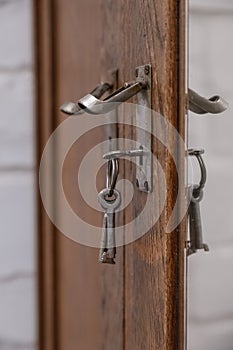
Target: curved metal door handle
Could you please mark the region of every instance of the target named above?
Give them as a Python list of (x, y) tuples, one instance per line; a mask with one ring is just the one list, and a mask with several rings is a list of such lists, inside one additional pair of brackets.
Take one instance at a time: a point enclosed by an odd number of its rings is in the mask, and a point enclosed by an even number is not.
[(75, 103), (71, 102), (67, 102), (63, 104), (60, 108), (61, 111), (67, 114), (71, 115), (76, 114), (74, 115), (81, 114), (85, 112), (92, 114), (103, 114), (108, 112), (117, 107), (117, 103), (121, 103), (126, 101), (130, 98), (135, 95), (141, 90), (147, 86), (141, 82), (133, 81), (135, 82), (125, 83), (123, 87), (115, 91), (103, 100), (98, 99), (102, 94), (97, 97), (97, 96), (92, 93), (86, 95)]
[(123, 87), (117, 90), (103, 100), (100, 100), (95, 97), (91, 94), (88, 94), (78, 101), (78, 104), (80, 108), (88, 113), (93, 114), (103, 114), (108, 112), (117, 107), (117, 103), (121, 103), (126, 101), (130, 98), (135, 95), (146, 86), (139, 82), (133, 82), (131, 83), (125, 83)]
[(65, 113), (70, 115), (75, 114), (80, 114), (86, 112), (90, 114), (103, 114), (108, 112), (114, 109), (121, 103), (126, 101), (135, 95), (139, 93), (143, 89), (148, 91), (151, 90), (151, 66), (149, 64), (135, 68), (137, 69), (135, 71), (136, 80), (131, 82), (126, 82), (122, 87), (111, 93), (107, 97), (102, 100), (99, 99), (104, 93), (112, 88), (114, 84), (108, 83), (101, 83), (90, 93), (86, 95), (75, 103), (71, 102), (66, 102), (60, 107), (61, 111)]
[[(112, 93), (104, 99), (100, 101), (100, 97), (107, 91), (112, 90), (113, 84), (109, 82), (104, 82), (99, 84), (93, 91), (86, 95), (75, 103), (71, 102), (65, 102), (60, 108), (61, 111), (67, 114), (71, 115), (75, 115), (84, 113), (85, 111), (90, 114), (103, 114), (108, 112), (117, 107), (117, 103), (121, 103), (126, 101), (133, 96), (143, 89), (148, 89), (148, 82), (145, 75), (141, 79), (140, 77), (135, 81), (129, 83), (125, 83), (124, 86), (117, 90)], [(228, 103), (224, 99), (217, 95), (212, 97), (208, 99), (201, 96), (197, 93), (191, 89), (189, 89), (187, 98), (188, 100), (188, 109), (195, 113), (200, 114), (207, 114), (205, 113), (217, 114), (221, 113), (228, 108)]]
[(208, 99), (199, 95), (199, 94), (194, 91), (190, 89), (188, 91), (188, 108), (193, 112), (199, 114), (207, 114), (205, 113), (218, 114), (224, 112), (228, 107), (229, 106), (227, 102), (224, 99), (217, 95), (212, 97)]
[[(75, 102), (77, 103), (71, 102), (65, 102), (60, 108), (61, 111), (66, 114), (70, 115), (74, 115), (83, 113), (83, 111), (81, 107), (79, 105), (79, 101)], [(96, 86), (95, 89), (90, 92), (91, 93), (85, 96), (92, 96), (93, 100), (94, 98), (96, 99), (100, 98), (105, 92), (112, 89), (113, 85), (111, 82), (102, 82)]]

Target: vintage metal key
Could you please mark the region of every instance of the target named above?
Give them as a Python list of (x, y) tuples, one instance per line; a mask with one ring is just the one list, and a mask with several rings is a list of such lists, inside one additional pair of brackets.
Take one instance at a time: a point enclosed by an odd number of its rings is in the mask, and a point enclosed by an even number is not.
[(202, 226), (201, 217), (200, 207), (200, 203), (203, 198), (203, 193), (207, 178), (207, 172), (205, 164), (202, 155), (204, 152), (204, 150), (199, 150), (191, 149), (187, 151), (190, 156), (195, 156), (199, 164), (201, 172), (201, 177), (200, 181), (198, 185), (190, 186), (189, 189), (189, 207), (188, 211), (189, 217), (189, 228), (190, 238), (188, 251), (188, 255), (195, 253), (200, 249), (204, 249), (204, 251), (209, 251), (209, 248), (207, 244), (203, 242)]
[(98, 200), (105, 212), (103, 222), (103, 231), (102, 235), (100, 251), (99, 256), (99, 261), (103, 263), (115, 264), (116, 247), (115, 236), (115, 224), (114, 220), (115, 210), (120, 207), (121, 201), (121, 197), (119, 192), (115, 188), (111, 197), (108, 196), (109, 192), (109, 188), (102, 190), (98, 195)]
[(200, 203), (203, 197), (203, 192), (201, 191), (197, 198), (194, 194), (197, 187), (194, 186), (193, 190), (191, 192), (191, 200), (189, 206), (189, 222), (190, 238), (189, 255), (190, 255), (197, 252), (197, 250), (204, 249), (204, 251), (209, 251), (209, 246), (205, 243), (203, 243), (202, 224), (201, 220)]

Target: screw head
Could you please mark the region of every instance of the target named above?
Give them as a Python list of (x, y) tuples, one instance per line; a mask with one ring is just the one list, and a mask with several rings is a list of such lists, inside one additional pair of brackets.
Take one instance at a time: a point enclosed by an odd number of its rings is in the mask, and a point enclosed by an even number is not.
[(147, 64), (144, 68), (144, 72), (147, 76), (149, 74), (150, 70), (150, 66), (148, 65)]
[(192, 156), (196, 156), (201, 155), (205, 153), (204, 149), (189, 149), (188, 151), (188, 155)]
[(149, 192), (149, 186), (148, 181), (145, 181), (144, 183), (144, 187), (147, 192)]

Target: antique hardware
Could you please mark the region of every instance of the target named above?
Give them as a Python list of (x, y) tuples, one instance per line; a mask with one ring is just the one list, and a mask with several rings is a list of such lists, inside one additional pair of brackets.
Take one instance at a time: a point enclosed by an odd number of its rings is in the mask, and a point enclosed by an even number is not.
[[(101, 101), (100, 98), (105, 93), (113, 88), (115, 82), (102, 82), (90, 93), (86, 95), (75, 103), (71, 102), (66, 102), (61, 106), (61, 110), (65, 113), (71, 115), (81, 114), (85, 112), (89, 114), (104, 114), (115, 109), (123, 102), (136, 95), (136, 141), (139, 146), (139, 151), (148, 151), (146, 161), (142, 161), (142, 156), (136, 158), (137, 165), (136, 170), (136, 182), (139, 189), (147, 193), (152, 191), (152, 146), (151, 142), (152, 120), (152, 102), (151, 98), (152, 94), (152, 68), (150, 64), (138, 66), (135, 70), (135, 79), (131, 82), (126, 82), (122, 87), (111, 93)], [(224, 99), (219, 96), (214, 96), (208, 99), (201, 96), (189, 88), (188, 93), (188, 108), (195, 113), (200, 114), (210, 113), (215, 114), (221, 113), (227, 109), (228, 104)], [(132, 153), (125, 154), (125, 156), (132, 156)]]
[(149, 152), (147, 152), (142, 149), (138, 149), (134, 150), (128, 150), (124, 151), (118, 150), (109, 152), (103, 155), (103, 158), (108, 160), (111, 159), (117, 159), (125, 157), (141, 157), (149, 154)]
[(119, 172), (119, 162), (117, 158), (112, 159), (114, 158), (108, 160), (107, 168), (106, 181), (106, 187), (109, 191), (108, 193), (109, 197), (111, 197), (115, 188)]
[[(96, 86), (87, 96), (92, 96), (92, 97), (97, 99), (101, 97), (106, 92), (112, 89), (113, 85), (113, 83), (109, 82), (102, 82)], [(79, 101), (75, 103), (73, 102), (65, 102), (60, 108), (60, 110), (66, 114), (71, 115), (75, 115), (83, 113), (83, 109), (79, 106)]]
[(190, 201), (188, 210), (189, 220), (189, 226), (190, 240), (188, 243), (188, 255), (195, 253), (199, 250), (204, 249), (204, 251), (209, 251), (209, 246), (205, 243), (203, 243), (202, 224), (201, 220), (200, 203), (203, 197), (203, 193), (204, 187), (206, 183), (207, 177), (207, 173), (204, 161), (203, 160), (202, 155), (204, 152), (204, 150), (196, 150), (191, 149), (187, 152), (191, 156), (195, 156), (200, 166), (201, 173), (201, 177), (200, 181), (198, 185), (190, 186), (189, 191)]
[(121, 199), (120, 192), (114, 189), (111, 197), (109, 197), (109, 189), (108, 188), (101, 190), (98, 195), (98, 199), (101, 206), (104, 210), (103, 229), (100, 251), (99, 256), (99, 262), (111, 264), (115, 264), (116, 247), (115, 236), (115, 210), (119, 207), (121, 203)]
[(102, 235), (100, 247), (99, 258), (99, 262), (111, 264), (115, 264), (116, 249), (115, 230), (115, 210), (120, 207), (121, 201), (121, 196), (119, 192), (115, 188), (118, 176), (119, 170), (118, 159), (109, 159), (107, 164), (106, 179), (106, 188), (100, 191), (98, 195), (98, 200), (101, 206), (104, 210), (103, 225)]
[(103, 114), (108, 112), (114, 109), (121, 103), (126, 101), (135, 95), (142, 90), (150, 89), (151, 67), (150, 65), (146, 65), (136, 68), (136, 79), (131, 82), (126, 82), (123, 86), (112, 93), (102, 100), (99, 99), (104, 93), (112, 88), (113, 84), (109, 83), (102, 83), (95, 88), (92, 92), (86, 95), (75, 103), (71, 102), (66, 102), (60, 107), (61, 111), (65, 113), (70, 115), (75, 114), (80, 114), (84, 112), (91, 114)]
[[(75, 103), (71, 102), (66, 102), (61, 106), (61, 110), (65, 113), (70, 115), (75, 114), (81, 114), (85, 112), (92, 114), (101, 114), (106, 113), (118, 107), (120, 103), (127, 101), (130, 98), (135, 95), (137, 99), (136, 110), (136, 141), (139, 146), (139, 152), (144, 153), (147, 157), (146, 161), (142, 161), (142, 156), (136, 158), (137, 165), (136, 169), (137, 185), (140, 190), (146, 192), (151, 192), (152, 188), (152, 164), (151, 141), (152, 120), (151, 111), (152, 106), (151, 103), (152, 71), (151, 65), (147, 64), (142, 66), (136, 67), (135, 72), (135, 81), (125, 83), (124, 86), (115, 91), (102, 100), (99, 99), (104, 93), (112, 88), (113, 83), (102, 83), (95, 88), (92, 92), (86, 95)], [(135, 154), (128, 154), (128, 156), (135, 156)], [(145, 154), (145, 150), (149, 151)]]
[(199, 95), (199, 94), (194, 91), (190, 89), (188, 91), (188, 109), (189, 109), (193, 112), (199, 114), (207, 114), (205, 113), (218, 114), (224, 112), (228, 107), (229, 106), (227, 102), (221, 97), (217, 95), (212, 97), (208, 99)]
[[(147, 170), (147, 165), (148, 161), (151, 165), (151, 155), (149, 151), (145, 151), (141, 145), (140, 149), (131, 150), (127, 150), (123, 151), (119, 150), (109, 152), (103, 155), (103, 158), (109, 160), (117, 160), (120, 158), (124, 158), (130, 157), (128, 158), (136, 157), (136, 161), (137, 169), (136, 176), (140, 170), (143, 172)], [(151, 192), (151, 182), (150, 183), (147, 181), (151, 181), (151, 173), (151, 169), (149, 169), (149, 176), (148, 178), (148, 173), (143, 173), (144, 178), (144, 182), (140, 188), (139, 183), (139, 182), (138, 178), (136, 178), (136, 182), (137, 186), (141, 191), (146, 192)]]
[(139, 149), (122, 151), (118, 150), (110, 152), (104, 155), (104, 159), (117, 159), (123, 157), (136, 157), (136, 183), (138, 188), (142, 191), (148, 193), (152, 191), (152, 156), (151, 149), (152, 151), (151, 138), (152, 124), (151, 107), (152, 109), (151, 103), (152, 71), (151, 66), (148, 64), (136, 68), (135, 73), (136, 84), (140, 84), (141, 88), (137, 90), (136, 99), (137, 97), (136, 112), (136, 142), (139, 146)]
[[(114, 84), (110, 82), (102, 82), (96, 86), (94, 90), (76, 102), (65, 102), (60, 108), (61, 111), (69, 115), (77, 115), (86, 112), (92, 114), (100, 114), (105, 113), (117, 107), (117, 103), (121, 103), (126, 101), (143, 90), (144, 92), (150, 90), (151, 69), (151, 65), (147, 65), (136, 68), (136, 81), (125, 83), (124, 86), (115, 91), (105, 98), (103, 101), (99, 99), (104, 93), (111, 90)], [(218, 114), (223, 112), (228, 108), (229, 104), (220, 96), (216, 95), (211, 97), (208, 99), (200, 95), (191, 89), (188, 89), (188, 109), (193, 112), (199, 114), (207, 114), (205, 113)], [(140, 105), (140, 96), (138, 96), (138, 101)], [(149, 97), (148, 91), (147, 93)]]
[(136, 141), (142, 151), (148, 151), (145, 157), (136, 157), (136, 182), (138, 189), (144, 192), (148, 193), (152, 191), (152, 170), (153, 166), (152, 157), (153, 157), (152, 152), (152, 70), (150, 65), (145, 66), (141, 66), (136, 69), (136, 73), (137, 79), (147, 79), (147, 84), (148, 88), (143, 90), (139, 91), (137, 95), (136, 116)]

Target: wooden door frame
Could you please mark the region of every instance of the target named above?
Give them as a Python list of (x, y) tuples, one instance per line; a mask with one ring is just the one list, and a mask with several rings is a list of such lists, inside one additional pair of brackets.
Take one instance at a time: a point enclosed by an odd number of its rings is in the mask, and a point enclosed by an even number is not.
[[(39, 174), (40, 161), (44, 147), (49, 137), (54, 130), (55, 126), (55, 111), (54, 104), (56, 83), (55, 85), (55, 73), (54, 66), (55, 62), (54, 51), (54, 12), (55, 8), (53, 0), (34, 0), (34, 26), (35, 78), (36, 96), (35, 100), (37, 147), (37, 173)], [(48, 217), (46, 213), (40, 198), (39, 187), (37, 193), (37, 211), (38, 233), (37, 237), (38, 285), (38, 348), (42, 350), (54, 350), (57, 348), (56, 343), (56, 268), (56, 242), (54, 233), (55, 229)]]
[[(56, 91), (56, 80), (55, 71), (56, 60), (54, 47), (56, 32), (55, 13), (56, 9), (55, 0), (34, 0), (35, 38), (35, 59), (36, 81), (36, 119), (37, 141), (37, 169), (39, 170), (40, 159), (45, 145), (50, 135), (54, 130), (56, 123), (54, 102)], [(56, 341), (57, 325), (56, 292), (56, 270), (57, 259), (56, 240), (54, 234), (56, 230), (50, 221), (42, 205), (38, 190), (38, 272), (39, 328), (39, 350), (57, 350), (58, 346)], [(185, 85), (185, 68), (184, 64), (185, 60), (185, 33), (184, 29), (185, 25), (185, 0), (180, 0), (179, 14), (180, 32), (178, 33), (180, 65), (178, 74), (180, 84), (179, 101), (179, 120), (176, 126), (179, 127), (179, 131), (183, 137), (185, 133), (184, 111), (185, 101), (184, 89)], [(179, 285), (179, 295), (174, 294), (178, 289), (172, 294), (179, 302), (177, 305), (179, 317), (177, 325), (179, 336), (177, 342), (179, 350), (184, 348), (183, 338), (184, 334), (184, 285)], [(179, 234), (176, 241), (174, 239), (172, 244), (176, 244), (173, 250), (179, 254), (179, 267), (175, 273), (179, 270), (180, 276), (175, 276), (181, 284), (184, 279), (184, 254), (183, 256), (186, 228), (183, 222), (179, 228)], [(173, 342), (175, 333), (177, 336), (177, 328), (173, 336)], [(168, 311), (172, 305), (168, 305)], [(171, 257), (173, 253), (171, 250)]]

